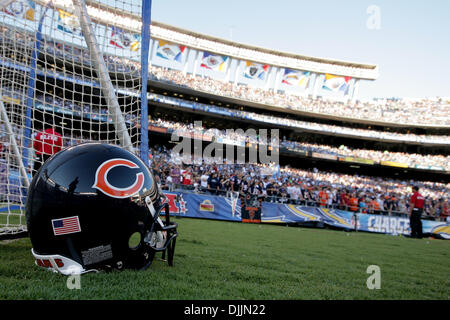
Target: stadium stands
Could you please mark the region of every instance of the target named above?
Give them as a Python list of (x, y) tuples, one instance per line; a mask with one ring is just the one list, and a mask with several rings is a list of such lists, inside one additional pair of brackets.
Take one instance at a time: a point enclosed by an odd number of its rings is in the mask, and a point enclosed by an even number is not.
[[(152, 149), (152, 166), (162, 187), (166, 189), (186, 188), (194, 192), (205, 192), (223, 195), (238, 191), (261, 195), (268, 201), (319, 206), (319, 192), (325, 190), (328, 194), (327, 207), (352, 210), (344, 195), (358, 199), (356, 211), (367, 213), (405, 214), (409, 204), (408, 198), (412, 184), (421, 186), (426, 197), (426, 213), (430, 218), (445, 219), (449, 214), (449, 184), (433, 182), (380, 178), (321, 171), (316, 169), (304, 170), (287, 166), (279, 168), (255, 164), (237, 165), (208, 163), (208, 158), (202, 163), (188, 165), (164, 148)], [(260, 104), (260, 108), (275, 107), (279, 112), (288, 111), (315, 116), (323, 116), (327, 119), (347, 119), (353, 122), (364, 121), (380, 125), (384, 124), (446, 129), (450, 128), (450, 98), (402, 99), (390, 99), (367, 101), (340, 101), (309, 97), (271, 89), (263, 89), (237, 83), (219, 80), (153, 65), (149, 79), (153, 81), (212, 95), (222, 98), (236, 99), (243, 105), (254, 103)], [(211, 116), (224, 115), (236, 121), (249, 120), (258, 122), (261, 127), (272, 125), (289, 129), (301, 129), (324, 134), (376, 139), (385, 142), (433, 144), (450, 146), (449, 135), (404, 133), (341, 126), (324, 123), (284, 118), (270, 113), (265, 114), (210, 105), (159, 94), (151, 93), (148, 100), (170, 106), (205, 112)], [(450, 155), (425, 154), (374, 150), (342, 145), (321, 144), (283, 139), (279, 147), (334, 156), (353, 157), (370, 160), (376, 163), (387, 161), (402, 163), (411, 168), (419, 167), (434, 170), (450, 171)], [(82, 70), (91, 60), (86, 49), (52, 39), (44, 39), (43, 49), (48, 55), (70, 63), (74, 71), (67, 70), (61, 75), (53, 61), (44, 64), (41, 68), (47, 68), (46, 74), (60, 80), (78, 83), (87, 86), (96, 86), (90, 77), (84, 74), (77, 74), (74, 70)], [(71, 115), (104, 123), (112, 122), (106, 109), (77, 101), (76, 96), (70, 101), (57, 97), (57, 92), (49, 95), (44, 91), (36, 95), (35, 108), (39, 110), (50, 110)], [(203, 135), (208, 134), (240, 144), (261, 143), (235, 133), (229, 137), (225, 131), (206, 127), (197, 128), (190, 124), (171, 121), (162, 118), (150, 120), (148, 125), (167, 129), (167, 133), (177, 132)], [(112, 75), (116, 72), (139, 76), (140, 64), (135, 61), (104, 54), (105, 64)], [(21, 44), (26, 48), (33, 47), (34, 37), (1, 27), (0, 43), (4, 49), (11, 45), (10, 39), (15, 39), (14, 45)], [(193, 178), (189, 184), (183, 184), (183, 177), (178, 177), (180, 183), (174, 183), (170, 170), (175, 166), (192, 170)], [(11, 181), (5, 182), (11, 174), (0, 159), (0, 188), (12, 188), (9, 193), (20, 195)], [(1, 88), (3, 101), (13, 104), (24, 99), (23, 93), (11, 88)], [(77, 136), (73, 133), (64, 140), (66, 147), (90, 140), (87, 136)], [(202, 178), (208, 180), (213, 172), (217, 174), (219, 182), (215, 189), (202, 185)], [(8, 153), (9, 143), (5, 135), (0, 138), (2, 159)], [(10, 59), (5, 49), (0, 60), (1, 67), (12, 67), (7, 63), (19, 61)], [(136, 92), (124, 87), (115, 88), (122, 95), (137, 96)], [(125, 120), (129, 126), (137, 126), (135, 115), (127, 114)], [(269, 54), (250, 50), (262, 59)], [(284, 57), (282, 63), (289, 63), (289, 58)], [(19, 128), (14, 127), (18, 135), (22, 134)]]
[[(351, 209), (348, 201), (350, 197), (355, 197), (357, 201), (357, 207), (355, 211), (363, 213), (381, 213), (393, 215), (403, 215), (407, 213), (412, 184), (420, 186), (426, 199), (425, 213), (427, 217), (445, 220), (449, 214), (449, 184), (413, 181), (402, 181), (394, 179), (387, 179), (320, 171), (316, 169), (303, 170), (287, 167), (280, 168), (279, 173), (275, 166), (252, 164), (215, 164), (212, 159), (204, 159), (203, 162), (190, 165), (183, 164), (183, 159), (178, 155), (172, 153), (163, 146), (151, 150), (152, 156), (152, 166), (162, 188), (171, 191), (179, 189), (202, 193), (221, 195), (225, 196), (231, 192), (240, 192), (258, 195), (263, 197), (265, 201), (298, 204), (309, 206), (320, 206), (319, 194), (324, 188), (328, 194), (327, 208)], [(188, 169), (193, 173), (193, 179), (188, 182), (183, 183), (183, 172)], [(211, 178), (215, 173), (219, 182), (212, 187)], [(179, 168), (176, 178), (179, 183), (175, 183), (173, 168)]]
[[(294, 141), (284, 140), (280, 142), (280, 146), (296, 150), (307, 151), (336, 156), (348, 156), (371, 160), (377, 163), (384, 161), (392, 161), (406, 164), (409, 168), (422, 167), (427, 167), (435, 170), (437, 169), (450, 172), (450, 156), (438, 155), (426, 155), (413, 153), (395, 152), (360, 149), (353, 148), (342, 145), (338, 147), (327, 145), (323, 145)], [(149, 125), (168, 129), (168, 133), (177, 132), (181, 137), (184, 131), (191, 134), (198, 133), (205, 135), (210, 128), (202, 127), (200, 131), (191, 124), (169, 121), (162, 119), (149, 120)], [(225, 130), (214, 129), (214, 136), (231, 141), (239, 142), (240, 146), (249, 143), (260, 143), (259, 141), (249, 140), (251, 137), (240, 135), (235, 132), (230, 137)], [(87, 103), (84, 107), (84, 116), (88, 116), (96, 120), (109, 121), (105, 114), (107, 109), (95, 110), (91, 110)], [(37, 102), (45, 102), (53, 106), (57, 106), (76, 112), (80, 107), (75, 104), (67, 106), (60, 104), (61, 100), (55, 99), (49, 100), (41, 96)], [(83, 141), (83, 136), (78, 139), (64, 139), (67, 146), (74, 145), (79, 141)], [(130, 116), (126, 120), (133, 124), (134, 119)], [(20, 130), (16, 126), (15, 130)], [(38, 108), (41, 107), (38, 103)], [(207, 133), (212, 134), (212, 132)]]
[[(286, 127), (307, 129), (308, 130), (341, 135), (371, 138), (394, 141), (433, 144), (450, 145), (450, 140), (448, 136), (438, 135), (429, 135), (407, 134), (354, 128), (318, 123), (283, 118), (275, 116), (265, 115), (244, 111), (238, 111), (216, 106), (207, 105), (190, 101), (188, 102), (182, 99), (152, 94), (150, 97), (151, 100), (186, 108), (219, 114), (227, 114), (231, 117), (242, 119), (255, 120), (263, 124), (268, 123)], [(78, 113), (81, 107), (77, 102), (61, 103), (62, 99), (54, 96), (45, 96), (42, 94), (37, 96), (38, 102), (46, 102), (49, 108), (58, 108)], [(21, 93), (12, 91), (7, 88), (3, 90), (3, 100), (16, 99), (24, 99)], [(106, 108), (95, 108), (92, 112), (93, 116), (97, 117), (106, 115)], [(130, 122), (134, 120), (132, 115), (128, 115), (126, 120)], [(92, 108), (86, 103), (83, 108), (87, 112), (86, 108)], [(109, 122), (112, 120), (104, 120)], [(45, 107), (41, 104), (40, 107)]]
[(379, 122), (413, 124), (418, 125), (422, 124), (435, 126), (440, 125), (450, 126), (450, 98), (425, 99), (414, 101), (400, 99), (351, 103), (346, 103), (318, 98), (314, 99), (286, 93), (275, 92), (271, 90), (265, 90), (244, 85), (223, 82), (209, 78), (184, 74), (180, 71), (153, 67), (152, 72), (158, 81), (165, 81), (189, 87), (196, 90), (209, 92), (217, 95), (230, 97), (293, 110), (316, 113), (320, 114)]

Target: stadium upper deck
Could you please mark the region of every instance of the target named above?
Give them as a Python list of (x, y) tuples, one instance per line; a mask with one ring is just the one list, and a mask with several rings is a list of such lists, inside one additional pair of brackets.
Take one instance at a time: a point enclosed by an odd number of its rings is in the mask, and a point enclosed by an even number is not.
[[(209, 76), (218, 79), (237, 83), (242, 82), (268, 89), (294, 91), (300, 94), (309, 95), (314, 97), (324, 95), (346, 100), (356, 100), (360, 80), (375, 80), (378, 76), (378, 67), (372, 64), (344, 61), (327, 58), (314, 57), (291, 53), (234, 42), (153, 21), (151, 28), (151, 44), (150, 55), (152, 63), (162, 65), (166, 62), (173, 68), (194, 74), (210, 72)], [(113, 10), (106, 5), (95, 2), (87, 1), (88, 10), (94, 23), (103, 24), (114, 24), (124, 30), (124, 35), (131, 39), (135, 35), (140, 33), (140, 24), (137, 16), (123, 12), (122, 17), (117, 17), (117, 9)], [(69, 2), (65, 0), (52, 1), (55, 8), (61, 10), (69, 10)], [(35, 3), (46, 4), (46, 0), (39, 0)]]
[(337, 75), (352, 77), (358, 79), (375, 80), (378, 76), (378, 65), (344, 61), (327, 58), (314, 57), (279, 51), (231, 41), (183, 29), (158, 22), (153, 20), (152, 25), (152, 37), (177, 43), (199, 51), (207, 51), (245, 61), (250, 60), (258, 63), (267, 64), (273, 67), (291, 68), (319, 73), (331, 73)]
[[(178, 78), (181, 73), (186, 80), (190, 75), (197, 79), (205, 78), (208, 88), (214, 88), (214, 94), (240, 97), (244, 101), (256, 101), (259, 108), (277, 108), (293, 114), (309, 115), (314, 118), (359, 122), (370, 125), (410, 126), (432, 128), (449, 128), (450, 103), (444, 101), (421, 101), (417, 103), (390, 101), (383, 103), (356, 103), (359, 82), (363, 80), (375, 80), (378, 75), (378, 69), (376, 65), (305, 56), (242, 44), (201, 34), (153, 21), (151, 31), (150, 61), (153, 65), (174, 71), (168, 76)], [(125, 13), (119, 17), (106, 5), (87, 1), (89, 11), (93, 22), (98, 24), (114, 22), (122, 31), (122, 45), (126, 44), (126, 39), (136, 38), (140, 31), (140, 24), (135, 16)], [(53, 2), (54, 8), (58, 10), (70, 10), (67, 0), (58, 0)], [(63, 39), (53, 39), (77, 49), (80, 43), (68, 43)], [(68, 57), (65, 51), (66, 61), (77, 62), (76, 56)], [(138, 61), (129, 61), (136, 66), (135, 71), (139, 70)], [(204, 87), (198, 88), (198, 84), (194, 83), (193, 88), (202, 91)], [(47, 1), (39, 0), (35, 2), (46, 5)], [(329, 99), (317, 100), (317, 96)], [(248, 93), (242, 97), (242, 91)], [(133, 50), (129, 47), (123, 50)], [(241, 91), (242, 87), (249, 88)], [(341, 101), (335, 103), (333, 99)]]
[[(249, 60), (273, 66), (291, 68), (320, 73), (332, 73), (336, 75), (353, 77), (360, 79), (375, 80), (378, 76), (378, 67), (373, 64), (336, 60), (336, 59), (307, 56), (294, 53), (282, 52), (277, 50), (264, 48), (235, 42), (184, 29), (158, 22), (153, 20), (151, 27), (151, 37), (154, 39), (174, 42), (175, 44), (185, 46), (192, 50), (203, 51), (207, 51), (241, 60)], [(104, 12), (117, 13), (117, 7), (113, 11), (107, 5), (87, 0), (87, 4), (93, 6), (97, 9), (96, 14), (93, 15), (94, 20), (101, 22), (106, 18), (112, 18)], [(129, 20), (116, 20), (117, 25), (131, 31), (138, 32), (140, 31), (139, 17), (123, 12), (123, 16), (128, 18)], [(60, 6), (68, 1), (58, 0), (55, 3)], [(39, 0), (35, 2), (45, 3), (45, 1)], [(130, 23), (131, 19), (135, 23)], [(110, 19), (107, 23), (111, 23)]]

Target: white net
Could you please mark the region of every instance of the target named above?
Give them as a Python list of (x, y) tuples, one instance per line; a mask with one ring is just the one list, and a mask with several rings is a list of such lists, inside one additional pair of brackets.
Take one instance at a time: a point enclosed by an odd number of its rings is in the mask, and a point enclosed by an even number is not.
[[(141, 0), (107, 1), (73, 0), (18, 0), (13, 2), (6, 0), (0, 12), (0, 95), (5, 111), (0, 123), (0, 234), (20, 232), (25, 228), (24, 208), (26, 193), (25, 172), (29, 181), (49, 155), (65, 147), (88, 141), (99, 141), (121, 145), (137, 152), (140, 144), (139, 124), (140, 120), (141, 64)], [(81, 18), (83, 12), (87, 12), (88, 20)], [(8, 132), (8, 122), (14, 134)], [(16, 144), (19, 155), (13, 151)], [(121, 111), (114, 109), (115, 104)]]

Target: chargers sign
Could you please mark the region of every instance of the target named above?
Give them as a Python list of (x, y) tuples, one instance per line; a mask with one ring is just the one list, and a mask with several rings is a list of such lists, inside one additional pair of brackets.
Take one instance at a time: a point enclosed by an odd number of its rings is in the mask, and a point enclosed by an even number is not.
[[(334, 209), (311, 207), (305, 207), (297, 205), (262, 202), (261, 208), (248, 199), (224, 197), (208, 195), (177, 192), (165, 192), (166, 200), (169, 204), (170, 215), (207, 219), (245, 222), (251, 217), (249, 210), (259, 208), (260, 212), (258, 223), (293, 223), (321, 227), (325, 225), (339, 229), (391, 234), (396, 235), (409, 235), (411, 231), (409, 217), (397, 216), (390, 216), (356, 213)], [(423, 233), (443, 239), (450, 239), (450, 223), (422, 219)]]
[(368, 215), (366, 216), (360, 215), (359, 219), (363, 221), (367, 220), (367, 223), (362, 224), (367, 226), (367, 231), (381, 233), (386, 233), (396, 235), (409, 235), (411, 231), (410, 226), (409, 218), (396, 217), (375, 215)]

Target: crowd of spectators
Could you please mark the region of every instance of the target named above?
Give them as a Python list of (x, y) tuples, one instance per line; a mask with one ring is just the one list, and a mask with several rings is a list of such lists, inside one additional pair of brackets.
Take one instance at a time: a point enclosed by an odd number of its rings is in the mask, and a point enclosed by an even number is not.
[[(438, 168), (445, 171), (450, 171), (450, 156), (438, 155), (426, 155), (411, 153), (372, 150), (353, 148), (342, 145), (338, 147), (327, 145), (286, 140), (285, 137), (275, 145), (300, 151), (313, 152), (336, 156), (349, 157), (347, 156), (372, 160), (376, 163), (383, 161), (391, 161), (405, 164), (413, 168), (418, 166)], [(231, 131), (215, 129), (211, 130), (203, 126), (195, 126), (191, 123), (186, 123), (164, 120), (159, 118), (149, 120), (150, 125), (169, 129), (169, 132), (176, 132), (181, 137), (185, 132), (192, 135), (198, 134), (204, 137), (208, 135), (209, 139), (213, 135), (217, 138), (222, 138), (227, 141), (234, 141), (234, 145), (244, 145), (247, 143), (258, 143), (257, 139), (250, 136), (250, 139), (244, 135), (235, 130)]]
[(372, 160), (376, 163), (387, 161), (395, 162), (408, 165), (408, 167), (412, 168), (416, 167), (423, 168), (427, 167), (432, 168), (439, 168), (445, 171), (450, 171), (450, 156), (438, 155), (427, 155), (412, 153), (373, 150), (354, 148), (348, 146), (342, 145), (338, 147), (334, 146), (301, 142), (283, 140), (280, 144), (282, 146), (294, 149), (319, 153), (340, 157), (352, 157)]
[(406, 214), (409, 206), (409, 198), (412, 193), (412, 185), (418, 185), (425, 198), (425, 217), (444, 220), (449, 216), (449, 198), (450, 184), (414, 181), (402, 181), (393, 179), (344, 174), (333, 172), (324, 172), (316, 169), (306, 170), (284, 167), (277, 169), (276, 165), (214, 163), (213, 159), (203, 159), (193, 164), (186, 165), (181, 157), (169, 151), (163, 146), (157, 146), (151, 150), (151, 165), (157, 182), (163, 190), (188, 190), (192, 192), (216, 195), (229, 196), (234, 192), (254, 194), (263, 197), (264, 201), (341, 209), (355, 212), (381, 214), (400, 215)]
[(415, 100), (405, 99), (386, 99), (352, 103), (325, 99), (321, 97), (313, 98), (273, 90), (254, 87), (248, 85), (217, 80), (208, 77), (196, 76), (180, 71), (156, 66), (152, 66), (151, 72), (154, 79), (161, 81), (223, 96), (299, 111), (323, 114), (356, 119), (396, 123), (440, 125), (450, 125), (450, 98), (428, 98)]
[(273, 115), (256, 113), (242, 110), (238, 110), (212, 105), (189, 101), (178, 98), (155, 94), (150, 94), (149, 97), (153, 101), (179, 107), (190, 110), (206, 112), (213, 114), (241, 119), (257, 121), (263, 124), (270, 124), (282, 127), (296, 129), (305, 129), (312, 132), (325, 132), (332, 135), (348, 136), (352, 136), (390, 141), (407, 142), (414, 142), (426, 144), (450, 144), (450, 140), (448, 136), (442, 135), (421, 135), (408, 133), (408, 134), (393, 132), (354, 128), (340, 126), (313, 122), (302, 121), (294, 119), (285, 118)]
[[(345, 127), (282, 118), (269, 115), (265, 115), (239, 110), (233, 110), (216, 106), (202, 104), (171, 97), (160, 96), (161, 101), (179, 106), (186, 106), (187, 103), (195, 109), (223, 115), (225, 113), (229, 114), (234, 117), (241, 119), (257, 120), (263, 124), (267, 123), (295, 128), (302, 128), (314, 131), (328, 132), (332, 134), (354, 135), (362, 137), (400, 141), (414, 141), (423, 143), (440, 144), (450, 144), (450, 140), (448, 136), (434, 135), (425, 135), (403, 134), (392, 132), (386, 132)], [(92, 103), (82, 103), (78, 101), (64, 99), (54, 94), (42, 93), (36, 93), (36, 104), (43, 103), (56, 108), (60, 108), (59, 111), (68, 114), (65, 110), (74, 115), (90, 119), (108, 122), (112, 122), (112, 118), (108, 114), (107, 110), (104, 106), (96, 105)], [(15, 91), (7, 88), (2, 88), (2, 95), (6, 97), (10, 96), (14, 96), (16, 100), (24, 101), (24, 93)], [(131, 124), (138, 120), (137, 115), (138, 109), (133, 111), (124, 113), (125, 120)]]
[[(450, 171), (450, 156), (440, 155), (425, 155), (413, 153), (382, 151), (353, 148), (346, 146), (342, 146), (338, 147), (334, 146), (287, 140), (285, 138), (278, 142), (279, 146), (296, 150), (307, 151), (336, 156), (349, 156), (372, 160), (377, 163), (384, 161), (392, 161), (405, 164), (409, 167), (429, 168), (433, 170), (439, 170)], [(191, 123), (185, 123), (163, 120), (165, 119), (149, 119), (149, 125), (161, 127), (169, 129), (169, 132), (176, 132), (181, 136), (188, 134), (193, 135), (200, 135), (205, 140), (211, 141), (213, 137), (221, 139), (224, 143), (243, 146), (247, 143), (266, 143), (255, 137), (245, 136), (235, 131), (231, 133), (224, 130), (214, 129), (203, 127), (197, 127)], [(58, 109), (67, 116), (71, 115), (80, 117), (91, 120), (112, 122), (111, 116), (109, 116), (106, 108), (101, 106), (64, 99), (55, 95), (42, 93), (37, 95), (35, 106), (44, 105)], [(16, 91), (5, 88), (2, 91), (2, 96), (14, 100), (23, 100), (23, 95)], [(137, 118), (136, 112), (129, 112), (124, 114), (125, 120), (129, 123), (135, 123)]]

